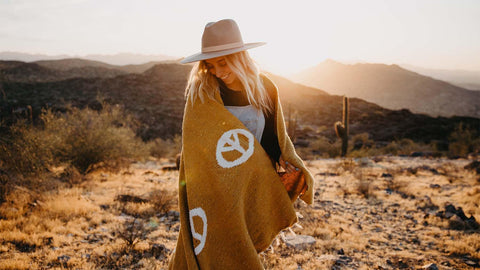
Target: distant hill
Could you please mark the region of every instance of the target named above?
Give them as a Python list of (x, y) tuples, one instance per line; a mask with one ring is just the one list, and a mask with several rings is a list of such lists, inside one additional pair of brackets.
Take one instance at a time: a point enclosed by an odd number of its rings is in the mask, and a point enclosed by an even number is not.
[(97, 61), (105, 63), (112, 65), (136, 65), (151, 62), (166, 61), (178, 59), (175, 57), (164, 55), (159, 54), (151, 55), (128, 53), (120, 53), (111, 55), (97, 54), (91, 54), (82, 56), (72, 55), (55, 55), (33, 54), (17, 52), (0, 52), (0, 60), (11, 60), (16, 61), (31, 62), (45, 60), (55, 60), (75, 58), (81, 58), (81, 59)]
[(32, 62), (41, 66), (52, 69), (61, 70), (69, 70), (73, 68), (94, 67), (99, 67), (104, 68), (115, 69), (118, 67), (115, 65), (111, 65), (103, 62), (78, 58), (63, 58), (65, 59), (47, 60), (43, 60)]
[(410, 70), (426, 76), (441, 80), (446, 81), (455, 85), (471, 90), (480, 90), (480, 71), (456, 70), (436, 69), (432, 69), (424, 68), (406, 64), (399, 65), (408, 70)]
[(113, 77), (128, 73), (119, 69), (115, 69), (101, 65), (74, 65), (66, 64), (66, 60), (52, 60), (50, 61), (44, 61), (37, 63), (28, 63), (16, 61), (0, 61), (0, 81), (21, 82), (48, 82), (64, 80), (74, 78), (91, 78), (102, 77), (106, 78)]
[(67, 59), (51, 60), (44, 60), (33, 62), (47, 68), (62, 70), (70, 70), (76, 68), (92, 67), (95, 68), (103, 68), (121, 71), (125, 73), (141, 73), (149, 69), (155, 65), (160, 63), (164, 63), (175, 62), (172, 60), (156, 61), (152, 61), (144, 63), (138, 64), (120, 65), (116, 65), (108, 64), (103, 62), (83, 59), (77, 58), (65, 58)]
[(387, 108), (396, 110), (401, 109), (408, 109), (416, 113), (424, 113), (434, 116), (463, 116), (480, 117), (480, 92), (468, 90), (442, 81), (430, 78), (402, 68), (396, 65), (372, 64), (362, 64), (346, 65), (330, 60), (326, 60), (318, 65), (303, 71), (291, 77), (294, 81), (314, 87), (323, 89), (331, 94), (344, 95), (361, 98)]
[(174, 61), (150, 62), (137, 65), (128, 65), (120, 66), (107, 64), (102, 62), (75, 58), (65, 58), (67, 59), (49, 60), (42, 60), (33, 62), (9, 61), (0, 61), (0, 81), (5, 80), (17, 82), (46, 82), (57, 81), (75, 78), (110, 78), (130, 73), (142, 73), (160, 63), (174, 63)]
[[(98, 97), (111, 104), (119, 104), (139, 122), (138, 135), (147, 140), (159, 137), (167, 138), (180, 133), (184, 107), (184, 92), (191, 66), (171, 62), (157, 64), (142, 73), (128, 73), (110, 77), (80, 77), (54, 80), (60, 71), (43, 67), (37, 64), (12, 62), (0, 62), (0, 67), (23, 67), (23, 76), (17, 76), (17, 81), (9, 80), (0, 81), (0, 121), (10, 125), (29, 105), (33, 108), (34, 120), (40, 114), (42, 108), (48, 107), (58, 111), (65, 111), (67, 104), (82, 108), (86, 106), (97, 109), (102, 108)], [(480, 129), (480, 119), (464, 117), (450, 118), (439, 117), (433, 118), (426, 115), (414, 114), (407, 110), (390, 110), (360, 99), (352, 98), (350, 102), (350, 131), (351, 135), (367, 132), (374, 141), (389, 141), (402, 138), (408, 138), (418, 141), (446, 141), (448, 136), (461, 121), (472, 128)], [(331, 140), (335, 140), (333, 125), (335, 121), (341, 120), (342, 112), (342, 96), (330, 95), (323, 91), (302, 85), (273, 74), (267, 74), (278, 86), (283, 108), (286, 116), (290, 115), (297, 118), (298, 126), (298, 139), (305, 141), (313, 140), (319, 136), (325, 136)], [(50, 77), (51, 81), (34, 82), (28, 74)], [(88, 66), (75, 68), (81, 70), (93, 68)], [(25, 69), (25, 64), (33, 70)]]

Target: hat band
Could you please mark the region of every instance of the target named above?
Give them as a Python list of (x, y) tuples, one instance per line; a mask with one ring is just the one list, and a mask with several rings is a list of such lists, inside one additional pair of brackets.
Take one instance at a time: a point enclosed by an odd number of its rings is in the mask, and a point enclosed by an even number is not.
[(245, 44), (241, 41), (239, 42), (231, 43), (222, 45), (212, 46), (202, 48), (202, 53), (214, 52), (219, 51), (236, 48), (241, 47)]

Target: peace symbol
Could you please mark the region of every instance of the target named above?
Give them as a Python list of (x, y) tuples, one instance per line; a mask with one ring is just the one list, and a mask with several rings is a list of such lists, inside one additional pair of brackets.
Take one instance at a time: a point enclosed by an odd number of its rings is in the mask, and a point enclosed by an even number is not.
[[(200, 241), (200, 242), (197, 247), (196, 246), (194, 250), (196, 256), (197, 255), (202, 251), (204, 247), (206, 242), (207, 230), (207, 218), (204, 210), (200, 207), (199, 207), (189, 211), (189, 218), (191, 229), (192, 237)], [(198, 216), (202, 219), (203, 227), (203, 231), (201, 234), (197, 232), (196, 232), (194, 224), (193, 219), (194, 216)]]
[[(243, 129), (234, 129), (226, 132), (222, 135), (218, 141), (216, 151), (216, 158), (219, 165), (224, 168), (231, 168), (241, 164), (248, 160), (253, 153), (254, 149), (254, 138), (252, 134), (248, 131)], [(224, 158), (223, 153), (231, 151), (238, 151), (241, 155), (240, 157), (232, 161), (229, 161)], [(248, 148), (244, 149), (240, 143), (239, 134), (245, 136), (248, 140)]]

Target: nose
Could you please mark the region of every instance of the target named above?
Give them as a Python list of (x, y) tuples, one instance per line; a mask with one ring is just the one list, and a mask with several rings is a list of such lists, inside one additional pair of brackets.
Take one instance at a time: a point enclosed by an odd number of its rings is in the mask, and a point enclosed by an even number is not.
[(215, 69), (217, 75), (220, 77), (225, 73), (225, 68), (223, 67), (217, 66)]

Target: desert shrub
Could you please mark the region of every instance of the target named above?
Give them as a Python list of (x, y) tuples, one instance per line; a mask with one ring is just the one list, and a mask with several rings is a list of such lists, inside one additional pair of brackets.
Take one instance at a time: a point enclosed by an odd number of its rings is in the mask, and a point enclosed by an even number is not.
[(364, 133), (356, 134), (352, 136), (350, 145), (355, 149), (356, 147), (357, 149), (364, 148), (369, 148), (373, 146), (374, 145), (374, 141), (370, 139), (370, 137), (369, 133), (365, 132)]
[(101, 162), (115, 161), (124, 158), (138, 158), (146, 156), (146, 149), (142, 141), (135, 136), (133, 121), (131, 117), (127, 115), (117, 106), (111, 106), (104, 104), (102, 111), (97, 111), (87, 108), (84, 109), (72, 108), (65, 114), (56, 114), (51, 111), (44, 111), (41, 117), (44, 123), (44, 127), (43, 131), (47, 137), (51, 137), (51, 142), (54, 146), (54, 154), (60, 161), (69, 163), (78, 169), (82, 173), (86, 172), (91, 165)]
[(340, 155), (341, 151), (341, 143), (338, 139), (334, 142), (330, 142), (326, 137), (319, 137), (319, 138), (310, 144), (310, 147), (313, 152), (318, 154), (324, 157), (335, 157)]
[(36, 129), (22, 121), (20, 121), (12, 126), (8, 135), (0, 139), (0, 159), (2, 167), (9, 171), (23, 176), (38, 175), (42, 175), (51, 164), (53, 164), (54, 160), (52, 144), (48, 143), (48, 138), (45, 137), (40, 130)]
[(348, 156), (353, 157), (364, 157), (378, 155), (379, 153), (378, 149), (375, 146), (375, 145), (374, 141), (370, 139), (370, 135), (366, 132), (365, 133), (357, 134), (353, 136), (350, 140), (349, 145), (349, 151), (347, 152)]
[(394, 141), (389, 144), (382, 150), (386, 152), (386, 153), (390, 153), (395, 155), (402, 154), (408, 154), (410, 153), (412, 148), (414, 148), (414, 144), (415, 144), (412, 140), (408, 139), (402, 139), (400, 140)]
[(150, 202), (152, 203), (156, 213), (160, 213), (163, 214), (174, 208), (178, 203), (177, 199), (178, 195), (167, 190), (163, 189), (159, 190), (156, 190), (151, 193), (150, 198)]
[(450, 134), (449, 138), (450, 144), (449, 142), (448, 156), (459, 156), (464, 157), (470, 153), (476, 152), (480, 151), (480, 139), (478, 135), (474, 130), (464, 127), (461, 122), (458, 127)]
[(360, 195), (367, 199), (370, 198), (375, 197), (375, 195), (373, 192), (374, 188), (372, 184), (372, 180), (365, 176), (362, 169), (360, 168), (356, 168), (358, 169), (354, 171), (354, 176), (357, 180), (356, 187), (356, 193)]
[(429, 152), (434, 150), (434, 149), (433, 145), (426, 144), (422, 143), (417, 143), (410, 139), (404, 138), (402, 139), (393, 141), (384, 147), (378, 149), (379, 153), (382, 154), (405, 155), (409, 155), (414, 152), (423, 152), (427, 151)]
[(147, 149), (142, 141), (135, 136), (133, 120), (117, 106), (104, 105), (103, 111), (96, 111), (89, 109), (68, 108), (67, 113), (59, 114), (49, 110), (44, 110), (40, 117), (42, 125), (36, 127), (20, 122), (11, 126), (8, 138), (0, 140), (0, 160), (6, 170), (25, 176), (34, 175), (47, 171), (50, 166), (70, 165), (78, 169), (81, 173), (85, 173), (91, 165), (102, 162), (117, 161), (123, 158), (139, 158), (147, 155)]
[(150, 155), (155, 157), (159, 157), (174, 158), (177, 154), (181, 152), (181, 149), (182, 139), (180, 135), (175, 135), (174, 138), (170, 139), (166, 139), (158, 138), (148, 143), (147, 146), (150, 152)]

